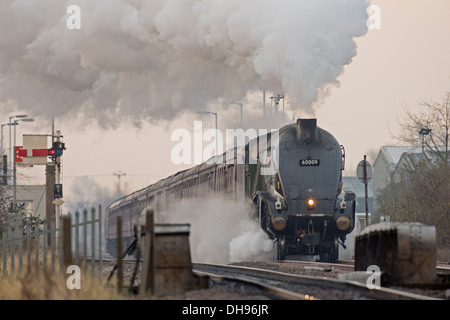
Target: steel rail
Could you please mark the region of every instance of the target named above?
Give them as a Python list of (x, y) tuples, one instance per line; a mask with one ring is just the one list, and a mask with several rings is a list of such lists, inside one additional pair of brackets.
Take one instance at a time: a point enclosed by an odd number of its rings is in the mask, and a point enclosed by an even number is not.
[[(348, 295), (353, 296), (353, 299), (368, 299), (421, 300), (437, 300), (437, 299), (425, 296), (388, 288), (370, 289), (366, 286), (360, 283), (353, 281), (347, 281), (332, 279), (326, 279), (302, 275), (298, 275), (264, 269), (237, 266), (213, 264), (201, 264), (197, 263), (193, 265), (194, 272), (201, 272), (220, 277), (235, 277), (241, 279), (251, 278), (249, 280), (259, 283), (281, 288), (288, 291), (300, 293), (300, 296), (312, 295), (316, 298), (322, 298), (308, 292), (314, 292), (318, 289), (327, 291), (328, 290), (341, 291)], [(308, 290), (305, 295), (305, 289)]]

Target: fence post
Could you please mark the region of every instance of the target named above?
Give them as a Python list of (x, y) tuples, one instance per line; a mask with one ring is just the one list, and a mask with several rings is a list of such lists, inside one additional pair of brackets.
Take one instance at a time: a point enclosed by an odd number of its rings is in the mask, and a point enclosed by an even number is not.
[(39, 277), (39, 225), (35, 223), (34, 226), (35, 247), (35, 261), (36, 273), (36, 277)]
[(123, 256), (122, 241), (122, 218), (121, 216), (117, 216), (117, 289), (119, 293), (121, 293), (123, 285), (123, 261), (122, 254)]
[(84, 209), (83, 214), (83, 230), (84, 228), (83, 235), (83, 261), (84, 267), (83, 265), (83, 270), (86, 274), (87, 268), (87, 209)]
[(15, 266), (15, 245), (14, 240), (16, 228), (15, 229), (16, 220), (14, 220), (10, 229), (10, 237), (11, 235), (10, 242), (11, 260), (11, 276), (14, 276)]
[(24, 223), (23, 218), (20, 219), (20, 223), (19, 230), (20, 228), (19, 237), (19, 246), (18, 250), (19, 260), (19, 275), (21, 275), (23, 267), (23, 237)]
[(7, 253), (6, 244), (7, 238), (6, 234), (6, 229), (5, 225), (2, 229), (2, 243), (3, 267), (3, 276), (6, 277), (7, 273)]
[(155, 279), (154, 246), (154, 210), (146, 210), (146, 220), (144, 242), (143, 249), (144, 247), (143, 265), (142, 274), (143, 276), (140, 289), (141, 294), (145, 296), (145, 295), (149, 294), (153, 296), (155, 287)]
[(30, 221), (26, 222), (26, 227), (27, 233), (26, 237), (27, 245), (27, 272), (30, 273), (31, 271), (31, 245), (32, 229)]
[(52, 272), (54, 275), (55, 271), (55, 262), (56, 242), (56, 218), (54, 215), (51, 219), (51, 229), (50, 234), (51, 248), (50, 246), (51, 254)]
[(73, 264), (72, 259), (71, 237), (71, 217), (69, 216), (64, 216), (63, 219), (63, 263), (64, 269), (67, 269), (67, 267)]
[(91, 271), (93, 276), (94, 276), (95, 264), (95, 207), (92, 207), (91, 210)]
[(79, 263), (80, 259), (79, 241), (80, 221), (79, 222), (80, 214), (78, 210), (75, 213), (75, 259), (77, 259), (77, 263)]
[(99, 270), (100, 278), (102, 278), (102, 266), (103, 268), (102, 261), (102, 249), (103, 251), (102, 242), (102, 235), (103, 237), (102, 230), (102, 205), (100, 204), (98, 209), (99, 213), (98, 218), (99, 216), (99, 225), (98, 223), (99, 229)]
[(64, 275), (65, 274), (64, 265), (64, 253), (63, 249), (64, 243), (64, 229), (62, 224), (63, 218), (62, 216), (58, 215), (58, 231), (57, 242), (59, 258), (59, 270), (60, 274)]
[(46, 219), (44, 219), (43, 226), (43, 269), (45, 273), (47, 270), (47, 253), (49, 236), (48, 231), (48, 227)]

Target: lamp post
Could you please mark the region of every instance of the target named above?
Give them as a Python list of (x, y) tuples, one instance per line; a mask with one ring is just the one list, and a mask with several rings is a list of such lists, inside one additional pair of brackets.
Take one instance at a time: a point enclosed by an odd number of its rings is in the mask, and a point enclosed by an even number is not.
[(237, 102), (233, 103), (240, 106), (240, 125), (242, 129), (243, 127), (243, 106), (242, 102)]
[(9, 128), (9, 144), (10, 152), (9, 156), (10, 168), (14, 167), (13, 166), (12, 149), (12, 141), (11, 126), (13, 125), (12, 120), (12, 119), (17, 118), (26, 118), (29, 116), (25, 114), (20, 114), (22, 115), (17, 115), (9, 117), (9, 124), (8, 122)]
[(422, 153), (424, 153), (424, 137), (425, 135), (429, 135), (431, 133), (432, 129), (425, 128), (421, 128), (419, 132), (420, 136), (421, 134), (422, 142)]
[(217, 113), (213, 112), (205, 111), (197, 111), (197, 114), (211, 114), (215, 116), (215, 137), (216, 151), (215, 149), (216, 157), (218, 154), (218, 126)]
[(13, 170), (13, 208), (16, 208), (17, 202), (17, 194), (16, 175), (16, 156), (15, 152), (16, 146), (16, 127), (19, 123), (19, 121), (29, 122), (33, 122), (34, 120), (33, 118), (29, 118), (21, 117), (21, 119), (15, 120), (14, 121), (12, 125), (14, 125), (14, 151)]
[(285, 98), (284, 94), (275, 94), (269, 98), (273, 101), (274, 101), (275, 105), (275, 112), (278, 112), (279, 104), (279, 103), (282, 98), (283, 102), (283, 113), (284, 111), (284, 98)]
[(1, 171), (0, 177), (1, 175), (0, 182), (2, 184), (7, 184), (7, 165), (5, 160), (6, 156), (4, 155), (5, 151), (3, 140), (4, 140), (3, 131), (3, 127), (9, 125), (9, 123), (5, 123), (7, 124), (1, 124), (1, 136), (0, 140), (1, 148), (1, 164), (0, 173)]
[(1, 154), (3, 160), (4, 149), (3, 138), (3, 127), (7, 125), (9, 125), (9, 123), (5, 123), (7, 124), (1, 124), (1, 136), (0, 140), (1, 148)]

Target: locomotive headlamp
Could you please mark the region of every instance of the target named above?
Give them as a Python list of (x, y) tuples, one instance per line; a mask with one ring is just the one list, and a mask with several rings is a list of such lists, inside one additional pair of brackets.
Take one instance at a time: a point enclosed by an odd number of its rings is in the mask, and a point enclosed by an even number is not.
[(313, 199), (309, 199), (307, 202), (307, 206), (308, 210), (313, 210), (315, 206), (315, 201)]
[(275, 206), (276, 210), (280, 210), (282, 209), (282, 205), (280, 199), (281, 198), (277, 198), (276, 203), (275, 201)]

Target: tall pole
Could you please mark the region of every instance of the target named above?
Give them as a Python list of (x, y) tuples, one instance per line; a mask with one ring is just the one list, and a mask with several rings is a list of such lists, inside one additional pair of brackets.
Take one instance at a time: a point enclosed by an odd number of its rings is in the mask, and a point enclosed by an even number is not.
[[(13, 203), (15, 209), (17, 205), (17, 192), (16, 173), (16, 125), (17, 127), (19, 121), (24, 121), (31, 122), (35, 120), (32, 118), (28, 118), (27, 119), (25, 115), (19, 117), (24, 119), (14, 120), (13, 126), (14, 124), (14, 149), (13, 168)], [(18, 117), (20, 116), (15, 116)]]
[(218, 154), (218, 117), (217, 113), (213, 112), (205, 111), (197, 111), (197, 114), (211, 114), (215, 116), (215, 130), (216, 150), (216, 157)]
[[(54, 195), (55, 175), (55, 163), (51, 162), (50, 162), (46, 164), (46, 216), (47, 222), (50, 226), (50, 223), (55, 215), (55, 205), (53, 202), (55, 199)], [(48, 234), (50, 240), (50, 233), (49, 235)]]
[(15, 156), (13, 159), (12, 154), (12, 137), (11, 133), (12, 119), (15, 118), (27, 118), (28, 116), (23, 114), (22, 115), (18, 115), (12, 116), (9, 117), (9, 139), (10, 157), (10, 167), (9, 165), (10, 171), (13, 166), (13, 161), (15, 160)]
[(18, 123), (16, 119), (14, 122), (14, 149), (13, 168), (13, 208), (16, 209), (17, 195), (16, 175), (16, 133), (16, 126)]
[(3, 136), (3, 128), (5, 125), (9, 125), (7, 124), (2, 124), (1, 127), (1, 142), (0, 140), (1, 146), (1, 154), (3, 160), (4, 151)]
[(425, 135), (429, 135), (432, 131), (432, 129), (426, 128), (421, 128), (419, 132), (419, 135), (420, 133), (422, 140), (421, 138), (422, 142), (422, 154), (424, 154), (424, 146), (425, 142), (424, 141), (424, 137)]
[(9, 170), (11, 170), (12, 166), (12, 143), (11, 126), (11, 121), (14, 116), (10, 117), (9, 118), (9, 149), (10, 147), (9, 154), (9, 161), (10, 165), (9, 166)]
[[(55, 168), (56, 172), (55, 173), (55, 182), (53, 186), (51, 187), (55, 188), (55, 184), (60, 185), (61, 185), (61, 157), (56, 157), (55, 162), (56, 167)], [(55, 204), (55, 212), (58, 218), (58, 220), (61, 215), (61, 205), (59, 204)], [(58, 130), (56, 130), (56, 134), (54, 140), (56, 142), (60, 142), (61, 138), (61, 132)], [(53, 132), (54, 130), (54, 119), (53, 117), (52, 130)], [(52, 142), (52, 146), (53, 148), (53, 144)]]
[(240, 125), (242, 129), (243, 127), (243, 106), (242, 102), (241, 102), (236, 103), (240, 106)]
[(240, 106), (240, 127), (243, 128), (243, 103), (241, 102), (236, 102), (232, 103), (235, 104), (239, 106)]
[(127, 173), (120, 171), (118, 171), (114, 173), (113, 174), (118, 177), (118, 182), (117, 195), (120, 196), (121, 194), (121, 176), (127, 175), (125, 174)]
[(369, 224), (368, 211), (368, 187), (367, 170), (367, 166), (366, 155), (364, 155), (364, 175), (365, 193), (365, 200), (366, 218), (366, 228)]
[(266, 102), (265, 93), (266, 93), (264, 89), (263, 91), (263, 115), (265, 119), (266, 115)]
[(215, 116), (215, 138), (216, 142), (215, 140), (216, 148), (216, 157), (218, 154), (218, 124), (217, 113), (213, 113)]
[(4, 139), (3, 132), (3, 127), (9, 124), (2, 124), (1, 127), (1, 164), (0, 173), (1, 177), (0, 180), (0, 184), (2, 184), (6, 185), (7, 183), (7, 156), (3, 153), (5, 153), (3, 139)]

